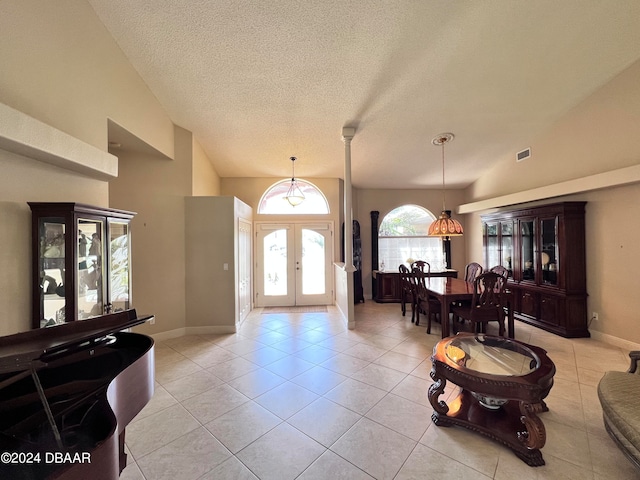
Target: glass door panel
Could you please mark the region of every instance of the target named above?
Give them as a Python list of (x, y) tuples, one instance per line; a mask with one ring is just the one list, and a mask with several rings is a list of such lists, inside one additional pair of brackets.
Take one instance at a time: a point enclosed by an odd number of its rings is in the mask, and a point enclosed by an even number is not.
[(66, 322), (65, 277), (65, 219), (60, 217), (48, 217), (40, 219), (39, 226), (39, 236), (40, 240), (39, 251), (40, 296), (41, 310), (40, 326), (50, 326)]
[(256, 293), (256, 306), (262, 307), (267, 306), (282, 306), (295, 305), (295, 280), (293, 231), (289, 225), (284, 224), (277, 225), (269, 224), (267, 225), (258, 225), (256, 231), (256, 283), (255, 287)]
[(326, 275), (324, 262), (325, 254), (325, 246), (324, 237), (319, 233), (313, 230), (307, 229), (302, 229), (302, 259), (301, 264), (302, 278), (302, 295), (316, 295), (326, 293), (325, 279)]
[(331, 304), (333, 300), (333, 287), (331, 271), (332, 263), (332, 233), (331, 224), (324, 222), (300, 225), (295, 225), (297, 254), (296, 261), (297, 272), (295, 305), (324, 305)]
[(558, 257), (557, 251), (558, 247), (557, 238), (557, 231), (556, 218), (541, 219), (541, 243), (542, 247), (541, 260), (542, 276), (543, 283), (553, 285), (557, 285)]
[(520, 262), (521, 276), (522, 280), (535, 280), (535, 264), (534, 260), (535, 244), (534, 220), (523, 220), (519, 222), (521, 235), (521, 255)]
[(264, 239), (263, 246), (265, 276), (264, 274), (264, 296), (281, 296), (287, 294), (287, 281), (288, 277), (287, 258), (288, 251), (287, 230), (281, 229), (268, 234)]
[(486, 224), (486, 241), (487, 263), (486, 265), (487, 269), (500, 264), (500, 255), (498, 235), (498, 225), (494, 223)]
[(103, 262), (104, 250), (103, 244), (104, 232), (104, 222), (99, 220), (83, 219), (78, 219), (78, 256), (77, 287), (76, 292), (77, 298), (78, 320), (90, 318), (104, 314), (104, 307), (105, 289)]
[(513, 243), (513, 222), (510, 221), (501, 223), (501, 244), (502, 248), (501, 257), (502, 265), (507, 269), (509, 273), (509, 277), (513, 276), (512, 275)]
[(110, 307), (111, 312), (118, 312), (130, 308), (130, 263), (129, 224), (113, 221), (109, 223), (109, 251), (110, 255), (109, 296), (111, 304)]

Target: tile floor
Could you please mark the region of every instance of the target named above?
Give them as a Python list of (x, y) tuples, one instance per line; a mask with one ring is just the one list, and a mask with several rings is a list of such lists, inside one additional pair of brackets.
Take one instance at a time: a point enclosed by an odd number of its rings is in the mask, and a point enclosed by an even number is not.
[(194, 479), (303, 479), (508, 479), (630, 479), (640, 477), (604, 431), (596, 390), (598, 380), (605, 370), (625, 370), (628, 365), (627, 352), (590, 339), (565, 339), (517, 322), (517, 339), (546, 348), (557, 368), (554, 387), (546, 400), (550, 411), (540, 414), (547, 431), (547, 442), (542, 451), (547, 465), (536, 468), (529, 467), (506, 448), (460, 427), (444, 428), (433, 425), (427, 395), (432, 348), (441, 336), (437, 323), (430, 335), (401, 315), (398, 304), (377, 304), (371, 301), (356, 306), (357, 329), (346, 330), (334, 306), (325, 313), (263, 314), (259, 307), (250, 314), (237, 334), (185, 336), (156, 344), (156, 392), (151, 401), (126, 429), (129, 464), (120, 477), (127, 480)]

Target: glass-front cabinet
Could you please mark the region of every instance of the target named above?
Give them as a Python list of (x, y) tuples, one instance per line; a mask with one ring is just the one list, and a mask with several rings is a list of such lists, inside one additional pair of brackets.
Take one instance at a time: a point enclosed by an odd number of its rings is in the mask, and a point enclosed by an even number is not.
[(85, 319), (130, 308), (131, 298), (131, 271), (130, 221), (135, 213), (74, 203), (43, 203), (29, 202), (32, 211), (33, 293), (32, 324), (34, 328), (48, 326)]
[(513, 256), (513, 221), (509, 220), (502, 221), (484, 222), (484, 229), (485, 264), (487, 269), (500, 265), (507, 269), (509, 278), (513, 276), (512, 268)]
[(497, 265), (503, 265), (510, 271), (509, 288), (513, 293), (516, 318), (567, 337), (589, 337), (586, 307), (586, 271), (584, 202), (564, 202), (544, 206), (504, 211), (481, 216), (483, 224), (485, 261), (487, 269)]

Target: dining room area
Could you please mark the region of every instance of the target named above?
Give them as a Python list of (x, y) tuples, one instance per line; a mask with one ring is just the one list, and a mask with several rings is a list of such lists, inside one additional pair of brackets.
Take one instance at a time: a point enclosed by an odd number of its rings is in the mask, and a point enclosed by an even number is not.
[[(414, 236), (393, 236), (385, 224), (396, 210), (386, 215), (378, 228), (376, 212), (372, 212), (371, 264), (372, 299), (379, 303), (399, 303), (403, 316), (410, 310), (411, 322), (417, 325), (423, 323), (429, 333), (433, 322), (440, 322), (443, 338), (458, 331), (466, 319), (472, 324), (471, 331), (482, 332), (488, 323), (497, 323), (499, 335), (515, 339), (516, 319), (518, 326), (525, 323), (566, 338), (591, 337), (588, 329), (591, 321), (587, 314), (587, 265), (585, 235), (585, 202), (575, 201), (498, 210), (481, 216), (481, 255), (458, 269), (452, 268), (452, 243), (461, 240), (462, 229), (434, 234), (425, 228), (440, 222), (431, 215), (431, 220), (414, 216), (414, 222), (421, 225), (422, 229), (413, 226)], [(396, 268), (385, 266), (394, 245), (398, 253), (390, 262), (401, 260)]]

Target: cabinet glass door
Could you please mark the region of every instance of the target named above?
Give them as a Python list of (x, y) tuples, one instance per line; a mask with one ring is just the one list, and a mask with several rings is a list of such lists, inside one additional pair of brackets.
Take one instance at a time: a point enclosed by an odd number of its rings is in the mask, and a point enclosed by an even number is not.
[(542, 280), (544, 284), (557, 285), (558, 281), (558, 258), (557, 225), (556, 218), (541, 219), (541, 245), (542, 249), (541, 256)]
[(507, 268), (509, 277), (512, 277), (512, 270), (513, 248), (513, 224), (512, 220), (507, 222), (501, 222), (501, 245), (502, 249), (501, 256), (501, 265), (506, 268)]
[(498, 233), (498, 223), (487, 223), (486, 226), (486, 263), (487, 269), (500, 264), (500, 255)]
[(109, 224), (109, 241), (108, 252), (110, 261), (109, 270), (109, 295), (110, 303), (107, 307), (107, 313), (123, 311), (130, 308), (130, 255), (129, 232), (129, 224), (125, 222), (110, 221)]
[(533, 281), (535, 280), (535, 264), (534, 260), (535, 244), (535, 224), (533, 220), (522, 220), (519, 222), (521, 238), (521, 256), (520, 261), (521, 279)]
[(40, 326), (50, 326), (66, 322), (65, 277), (65, 219), (60, 217), (46, 217), (39, 220), (39, 244), (38, 248), (39, 254), (40, 296)]
[(104, 237), (104, 224), (103, 220), (83, 219), (78, 219), (77, 224), (78, 231), (77, 288), (77, 302), (78, 320), (90, 318), (104, 314), (104, 300), (105, 296), (104, 287), (105, 286), (103, 265), (104, 249), (103, 241)]

